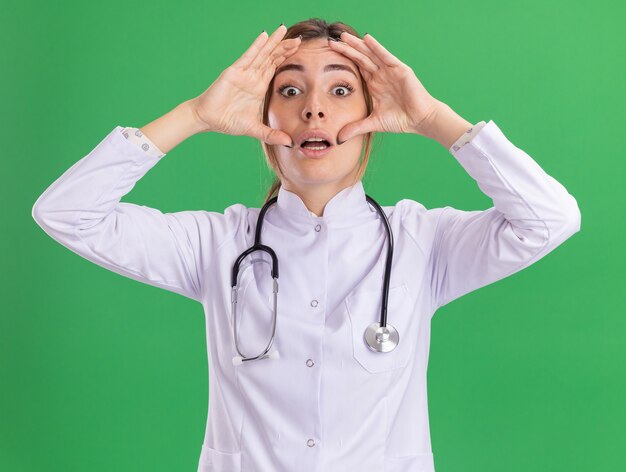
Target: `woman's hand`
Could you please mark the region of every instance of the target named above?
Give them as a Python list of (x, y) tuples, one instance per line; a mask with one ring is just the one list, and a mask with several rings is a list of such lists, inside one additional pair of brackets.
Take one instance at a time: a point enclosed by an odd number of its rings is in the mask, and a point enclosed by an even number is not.
[(338, 143), (342, 143), (356, 136), (370, 132), (415, 133), (428, 136), (428, 126), (442, 103), (431, 96), (417, 78), (413, 70), (390, 53), (370, 35), (366, 34), (363, 40), (346, 32), (342, 32), (340, 41), (328, 40), (329, 48), (344, 55), (356, 63), (367, 85), (373, 101), (373, 111), (367, 118), (347, 124), (338, 134)]
[(301, 42), (301, 38), (294, 38), (282, 41), (287, 29), (283, 24), (268, 38), (265, 31), (260, 34), (245, 53), (235, 62), (221, 73), (205, 92), (191, 100), (193, 109), (200, 123), (206, 124), (206, 131), (213, 131), (226, 134), (251, 136), (271, 145), (282, 144), (288, 146), (293, 146), (291, 137), (283, 131), (271, 128), (262, 123), (262, 105), (269, 84), (277, 67), (288, 57), (296, 52)]

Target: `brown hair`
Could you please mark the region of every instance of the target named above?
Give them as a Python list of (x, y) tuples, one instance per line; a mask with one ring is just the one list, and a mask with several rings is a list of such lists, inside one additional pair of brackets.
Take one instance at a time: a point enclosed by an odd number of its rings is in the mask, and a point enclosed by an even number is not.
[[(342, 22), (327, 23), (324, 19), (312, 18), (292, 25), (288, 29), (283, 40), (302, 36), (302, 42), (322, 38), (329, 38), (340, 40), (340, 35), (344, 31), (361, 38), (355, 29)], [(277, 176), (282, 174), (273, 146), (261, 141), (262, 148), (269, 166), (274, 172), (275, 178), (265, 197), (265, 203), (276, 195), (281, 185), (281, 179)], [(373, 132), (364, 134), (364, 146), (359, 168), (354, 183), (358, 182), (364, 175), (371, 151)], [(268, 87), (263, 105), (262, 122), (269, 127), (268, 110), (274, 82), (274, 77)], [(361, 85), (364, 93), (368, 115), (373, 111), (373, 102), (365, 81), (361, 76)]]

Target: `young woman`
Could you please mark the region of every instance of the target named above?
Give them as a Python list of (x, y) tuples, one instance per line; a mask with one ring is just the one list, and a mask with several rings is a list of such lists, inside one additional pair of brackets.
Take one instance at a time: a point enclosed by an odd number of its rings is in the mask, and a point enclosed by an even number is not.
[[(208, 420), (199, 463), (199, 471), (434, 471), (429, 431), (426, 380), (431, 318), (438, 308), (474, 290), (516, 273), (546, 255), (580, 229), (578, 202), (525, 152), (511, 143), (493, 121), (473, 125), (427, 92), (411, 69), (367, 33), (362, 39), (349, 25), (314, 19), (259, 35), (246, 52), (201, 95), (187, 101), (141, 129), (116, 127), (86, 156), (77, 162), (42, 194), (33, 207), (33, 217), (50, 236), (79, 255), (117, 273), (198, 300), (205, 310), (210, 383)], [(277, 178), (262, 209), (233, 204), (222, 213), (203, 211), (165, 212), (119, 200), (178, 143), (199, 132), (213, 132), (258, 137)], [(483, 211), (465, 211), (449, 207), (429, 209), (409, 198), (382, 208), (364, 192), (362, 181), (374, 132), (413, 133), (435, 140), (444, 146), (493, 201), (493, 207)]]

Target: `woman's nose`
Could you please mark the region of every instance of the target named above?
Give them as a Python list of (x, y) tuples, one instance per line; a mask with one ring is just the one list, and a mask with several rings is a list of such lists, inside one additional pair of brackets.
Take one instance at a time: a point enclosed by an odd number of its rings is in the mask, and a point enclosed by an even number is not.
[(317, 109), (314, 111), (306, 111), (305, 114), (306, 119), (311, 119), (312, 116), (316, 115), (322, 118), (325, 116), (324, 113), (321, 109)]
[(325, 118), (327, 105), (324, 101), (323, 92), (321, 91), (312, 91), (307, 95), (303, 104), (303, 108), (302, 113), (304, 119), (309, 120), (316, 117), (321, 118)]

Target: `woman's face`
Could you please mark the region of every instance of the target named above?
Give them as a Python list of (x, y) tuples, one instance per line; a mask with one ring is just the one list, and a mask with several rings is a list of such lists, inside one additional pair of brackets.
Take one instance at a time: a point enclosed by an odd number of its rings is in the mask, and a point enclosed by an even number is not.
[[(280, 145), (273, 147), (283, 173), (282, 184), (286, 189), (303, 188), (318, 185), (329, 185), (340, 188), (350, 185), (357, 171), (363, 144), (364, 135), (359, 135), (338, 146), (336, 141), (339, 132), (346, 124), (368, 117), (365, 98), (361, 85), (361, 76), (357, 65), (347, 57), (330, 49), (326, 38), (319, 38), (301, 43), (297, 52), (288, 58), (277, 68), (268, 110), (269, 126), (283, 131), (292, 137), (295, 146), (291, 149)], [(321, 157), (309, 157), (304, 154), (299, 137), (308, 129), (321, 129), (329, 136), (331, 143), (330, 151)], [(338, 64), (346, 68), (323, 70), (330, 64)]]

